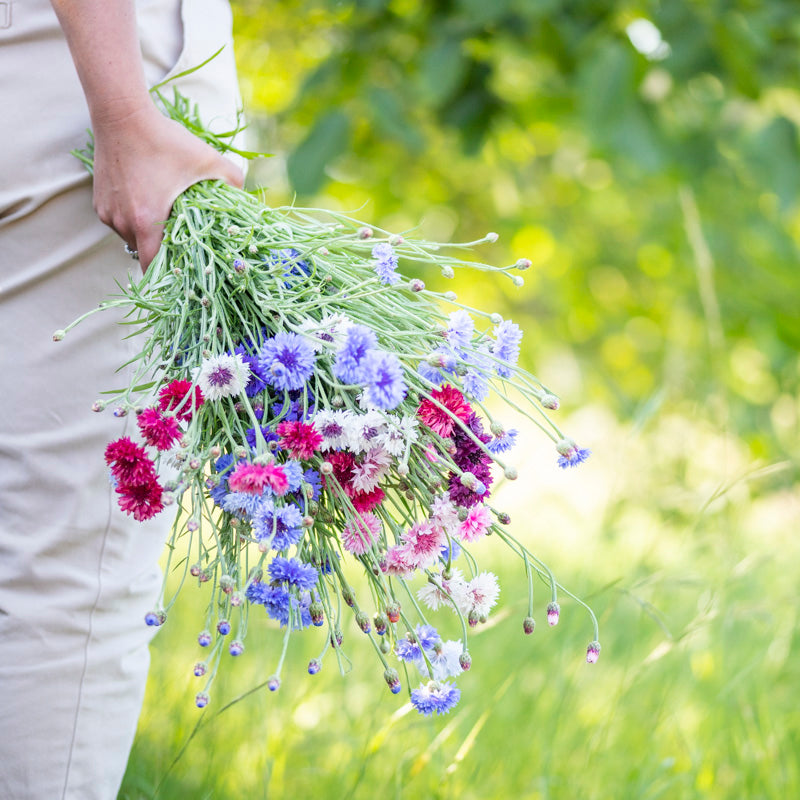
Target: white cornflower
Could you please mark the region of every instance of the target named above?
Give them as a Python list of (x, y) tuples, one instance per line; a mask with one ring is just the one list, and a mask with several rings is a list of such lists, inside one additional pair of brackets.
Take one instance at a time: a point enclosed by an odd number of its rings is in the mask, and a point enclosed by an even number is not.
[(353, 325), (352, 321), (344, 315), (338, 314), (334, 315), (328, 314), (319, 321), (308, 319), (303, 321), (299, 327), (299, 332), (306, 338), (317, 353), (327, 349), (329, 350), (335, 345), (341, 344), (344, 332)]
[(312, 422), (314, 427), (323, 438), (322, 450), (335, 450), (343, 448), (347, 444), (348, 438), (347, 432), (348, 412), (337, 410), (324, 410), (317, 413), (313, 418)]
[(195, 381), (201, 390), (206, 400), (216, 401), (226, 397), (236, 396), (242, 393), (249, 379), (251, 369), (244, 363), (241, 354), (222, 354), (203, 359), (200, 367), (195, 370)]
[(386, 431), (386, 424), (384, 416), (378, 411), (372, 410), (362, 414), (351, 414), (347, 419), (346, 425), (347, 445), (352, 452), (358, 454), (374, 448), (378, 443), (378, 437)]
[(437, 525), (443, 528), (449, 536), (453, 537), (458, 533), (461, 523), (458, 517), (457, 508), (447, 495), (439, 495), (434, 500), (430, 508), (431, 512), (431, 520)]
[(386, 421), (386, 430), (377, 437), (376, 442), (393, 456), (398, 457), (402, 456), (410, 446), (418, 440), (418, 422), (414, 417), (405, 416), (401, 417), (389, 417)]
[(469, 607), (464, 614), (473, 611), (479, 616), (488, 616), (491, 609), (496, 603), (500, 591), (497, 577), (492, 572), (483, 572), (472, 579), (467, 585), (467, 596), (469, 603)]
[(449, 593), (459, 610), (463, 613), (468, 614), (471, 607), (471, 599), (468, 595), (468, 584), (464, 580), (460, 569), (454, 567), (451, 571), (451, 579), (445, 580), (439, 575), (436, 580), (442, 585), (442, 591), (436, 586), (429, 582), (423, 585), (417, 592), (417, 598), (434, 611), (438, 610), (442, 606), (448, 607), (455, 613), (452, 602), (445, 593)]

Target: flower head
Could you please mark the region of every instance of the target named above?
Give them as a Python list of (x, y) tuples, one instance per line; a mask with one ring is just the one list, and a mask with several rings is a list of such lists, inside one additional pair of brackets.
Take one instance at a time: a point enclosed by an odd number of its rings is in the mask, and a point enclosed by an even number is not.
[(458, 350), (462, 350), (470, 345), (474, 331), (474, 323), (471, 317), (467, 311), (462, 309), (452, 312), (449, 316), (449, 324), (446, 332), (448, 343), (454, 348)]
[(301, 421), (283, 421), (278, 425), (277, 432), (280, 437), (282, 447), (289, 451), (293, 458), (304, 460), (310, 459), (315, 451), (319, 449), (323, 442), (323, 437), (312, 425)]
[(362, 325), (351, 325), (345, 332), (344, 341), (341, 348), (337, 351), (336, 360), (333, 367), (334, 376), (344, 383), (362, 385), (366, 380), (366, 357), (370, 351), (377, 348), (377, 337), (371, 329)]
[(159, 393), (159, 406), (162, 412), (175, 412), (175, 416), (182, 421), (189, 422), (192, 418), (193, 414), (204, 402), (203, 394), (200, 388), (185, 380), (175, 380), (161, 389)]
[(405, 396), (407, 390), (403, 378), (403, 371), (399, 360), (395, 354), (376, 350), (367, 352), (364, 363), (364, 375), (366, 379), (365, 394), (365, 399), (368, 404), (384, 410), (391, 410), (401, 403)]
[(253, 517), (253, 532), (256, 539), (261, 542), (269, 542), (272, 548), (277, 551), (283, 551), (298, 543), (303, 536), (302, 515), (299, 509), (292, 503), (276, 507), (271, 498), (265, 497)]
[(206, 400), (215, 401), (228, 397), (238, 396), (243, 392), (249, 380), (250, 368), (244, 362), (241, 354), (222, 354), (203, 359), (196, 375), (196, 382)]
[(570, 439), (562, 439), (556, 445), (557, 452), (559, 453), (558, 464), (562, 469), (577, 466), (587, 460), (592, 451), (586, 449), (578, 448), (574, 441)]
[(313, 373), (315, 361), (315, 354), (313, 348), (303, 336), (290, 332), (282, 332), (264, 342), (259, 353), (259, 364), (268, 383), (277, 389), (284, 391), (302, 389)]
[(466, 519), (461, 523), (458, 529), (458, 535), (461, 540), (468, 542), (473, 542), (483, 537), (487, 532), (491, 525), (491, 515), (488, 509), (484, 505), (480, 504), (472, 507), (468, 512)]
[(180, 436), (181, 431), (177, 420), (174, 416), (164, 415), (158, 408), (146, 408), (137, 417), (137, 425), (146, 443), (160, 451), (169, 450)]
[(498, 454), (506, 452), (516, 445), (516, 440), (518, 435), (518, 431), (513, 429), (502, 432), (495, 436), (492, 440), (487, 443), (487, 449), (494, 454)]
[(240, 463), (229, 476), (228, 483), (231, 491), (259, 495), (268, 487), (277, 495), (284, 495), (288, 489), (288, 480), (282, 466), (273, 463), (261, 464), (252, 464)]
[(522, 332), (519, 326), (509, 320), (504, 320), (495, 326), (494, 331), (495, 340), (492, 346), (492, 354), (501, 362), (496, 365), (497, 374), (502, 377), (511, 377), (513, 366), (517, 363), (522, 336)]
[(304, 563), (296, 558), (285, 558), (277, 555), (268, 567), (270, 578), (273, 583), (283, 582), (303, 590), (311, 590), (316, 585), (318, 578), (318, 573), (314, 566)]
[(411, 702), (421, 715), (429, 716), (434, 713), (438, 715), (447, 713), (456, 706), (460, 698), (460, 690), (453, 684), (446, 682), (430, 681), (426, 684), (421, 684), (419, 688), (411, 691)]
[(362, 555), (377, 543), (381, 535), (382, 525), (379, 519), (375, 514), (367, 512), (359, 517), (353, 519), (346, 524), (341, 535), (342, 543), (346, 550), (355, 555)]
[(120, 485), (116, 490), (119, 495), (118, 502), (120, 508), (128, 514), (133, 516), (135, 520), (140, 521), (148, 520), (164, 509), (162, 488), (156, 479), (153, 477), (146, 482), (133, 485)]
[(398, 264), (398, 259), (391, 245), (385, 242), (382, 242), (375, 245), (372, 250), (372, 255), (374, 260), (373, 267), (381, 283), (388, 285), (395, 285), (401, 281), (401, 277), (396, 271)]
[(420, 404), (417, 414), (421, 421), (433, 431), (443, 437), (447, 437), (452, 434), (455, 426), (455, 418), (466, 422), (472, 413), (471, 408), (459, 391), (450, 385), (446, 385), (441, 388), (432, 392), (430, 399), (424, 399)]
[(113, 476), (119, 484), (129, 485), (146, 484), (155, 478), (155, 467), (143, 447), (135, 443), (128, 437), (123, 437), (108, 444), (105, 451), (105, 459)]

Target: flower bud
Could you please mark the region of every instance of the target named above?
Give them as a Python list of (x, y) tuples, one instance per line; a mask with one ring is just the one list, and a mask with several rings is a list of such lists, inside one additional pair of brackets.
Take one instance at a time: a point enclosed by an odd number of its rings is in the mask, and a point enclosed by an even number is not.
[(146, 614), (144, 618), (146, 625), (151, 626), (157, 627), (163, 624), (166, 619), (166, 615), (163, 614), (156, 611), (151, 611)]
[(509, 514), (505, 512), (500, 512), (498, 515), (498, 522), (503, 525), (509, 525), (511, 522), (511, 518)]
[(341, 596), (343, 600), (349, 607), (353, 607), (355, 603), (355, 597), (350, 587), (344, 586), (341, 591)]
[(530, 268), (532, 264), (531, 260), (525, 258), (521, 258), (516, 262), (515, 266), (519, 271), (524, 271)]
[(313, 626), (321, 626), (324, 621), (324, 606), (318, 601), (313, 601), (309, 607), (309, 611)]
[(478, 614), (474, 610), (469, 612), (468, 619), (468, 624), (472, 627), (476, 627), (479, 623), (480, 619)]
[[(191, 518), (187, 521), (186, 525), (187, 531), (194, 532), (198, 530), (200, 526), (198, 520), (195, 518)], [(199, 575), (199, 568), (198, 573)]]
[(199, 662), (195, 664), (193, 670), (193, 674), (197, 677), (201, 677), (206, 674), (207, 670), (207, 665), (203, 662)]
[(401, 607), (399, 603), (395, 602), (388, 604), (385, 610), (386, 610), (386, 615), (391, 623), (395, 623), (399, 622), (400, 618), (400, 613)]
[(419, 293), (425, 289), (425, 283), (420, 279), (412, 279), (409, 283), (409, 287), (412, 292)]
[(494, 313), (490, 315), (490, 319), (493, 324), (498, 325), (503, 321), (503, 319), (501, 315), (497, 313)]
[(385, 637), (380, 640), (379, 647), (380, 651), (384, 654), (388, 654), (391, 650), (391, 646), (389, 642)]
[(525, 282), (523, 277), (515, 275), (511, 277), (512, 282), (515, 287), (519, 288), (523, 286)]
[(472, 489), (477, 481), (477, 480), (474, 474), (468, 471), (463, 473), (460, 477), (460, 482), (464, 487)]
[(587, 648), (586, 658), (586, 662), (592, 664), (597, 662), (600, 654), (601, 646), (599, 642), (595, 640), (590, 643)]
[(499, 235), (495, 232), (488, 232), (484, 238), (487, 242), (494, 243), (498, 241)]
[(373, 237), (373, 230), (370, 228), (365, 226), (358, 229), (357, 234), (360, 240), (367, 240)]
[(343, 639), (343, 635), (341, 630), (337, 629), (330, 635), (330, 642), (333, 647), (338, 647), (342, 645)]
[(274, 692), (278, 690), (281, 684), (280, 678), (276, 675), (274, 675), (268, 679), (267, 686), (269, 691)]
[(207, 647), (211, 644), (212, 640), (212, 636), (210, 632), (206, 631), (202, 631), (198, 636), (198, 644), (202, 647)]
[(505, 467), (504, 474), (507, 480), (516, 480), (518, 477), (518, 472), (516, 468), (512, 467)]
[(454, 271), (451, 267), (447, 266), (443, 266), (441, 269), (441, 275), (448, 279), (452, 279), (454, 276)]
[(63, 340), (66, 334), (66, 330), (60, 329), (55, 331), (52, 335), (52, 339), (55, 343)]
[(402, 235), (397, 234), (393, 234), (389, 236), (388, 241), (390, 245), (395, 246), (399, 245), (404, 243), (405, 241)]
[(398, 672), (394, 668), (389, 668), (384, 671), (384, 679), (392, 692), (394, 694), (398, 693), (401, 689), (401, 685)]
[(376, 633), (382, 636), (386, 633), (388, 626), (388, 620), (385, 615), (379, 612), (376, 612), (373, 618)]
[(243, 601), (242, 595), (238, 592), (233, 592), (230, 597), (230, 602), (232, 607), (240, 607)]
[(356, 616), (356, 621), (360, 629), (367, 635), (371, 630), (371, 626), (370, 621), (368, 617), (365, 613), (360, 611)]
[(546, 393), (539, 399), (543, 407), (549, 410), (558, 410), (560, 403), (558, 397), (550, 393)]
[(221, 619), (217, 625), (217, 629), (220, 634), (224, 636), (229, 634), (231, 630), (231, 626), (229, 620)]
[(308, 668), (308, 673), (311, 675), (315, 675), (319, 673), (321, 669), (321, 662), (317, 659), (313, 659), (309, 661)]
[(251, 243), (248, 247), (248, 252), (252, 255), (254, 255), (258, 253), (258, 249), (257, 245)]
[(577, 447), (575, 441), (570, 439), (567, 438), (559, 440), (556, 444), (556, 449), (560, 456), (570, 457)]
[(113, 415), (118, 418), (122, 418), (128, 415), (128, 410), (122, 407), (118, 407), (114, 409)]
[(457, 300), (457, 296), (455, 292), (451, 291), (446, 291), (443, 296), (446, 300), (450, 302), (454, 302)]
[(201, 709), (207, 706), (210, 699), (208, 694), (203, 692), (196, 695), (195, 702), (196, 706)]
[(311, 529), (314, 525), (314, 518), (307, 515), (302, 518), (302, 527), (306, 529)]
[(533, 633), (535, 629), (535, 621), (532, 617), (528, 616), (523, 621), (523, 629), (525, 634), (529, 635)]
[(93, 402), (91, 407), (92, 411), (98, 413), (103, 411), (106, 406), (106, 402), (99, 400)]
[(225, 594), (230, 594), (235, 586), (233, 578), (229, 575), (224, 575), (220, 577), (219, 582), (220, 587)]
[(208, 571), (204, 570), (202, 570), (199, 575), (198, 578), (199, 582), (202, 583), (208, 582), (210, 579), (210, 575)]
[(463, 652), (459, 657), (459, 662), (462, 670), (467, 671), (471, 668), (472, 660), (470, 654), (467, 652)]
[(556, 602), (552, 602), (548, 604), (546, 614), (547, 612), (547, 622), (551, 627), (557, 625), (559, 620), (560, 610), (560, 605)]
[(244, 651), (244, 645), (240, 640), (236, 640), (230, 643), (229, 650), (230, 655), (235, 657), (241, 655)]
[(197, 564), (193, 564), (190, 568), (190, 573), (193, 577), (197, 577), (200, 575), (201, 569), (200, 564), (195, 563)]
[(320, 467), (320, 472), (324, 475), (331, 475), (333, 472), (333, 465), (327, 461), (323, 461)]

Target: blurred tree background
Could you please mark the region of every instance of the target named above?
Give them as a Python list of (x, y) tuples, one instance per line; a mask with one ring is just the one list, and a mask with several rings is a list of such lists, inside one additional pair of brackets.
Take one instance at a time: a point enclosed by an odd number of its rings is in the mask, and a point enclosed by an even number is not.
[[(467, 302), (509, 316), (523, 326), (525, 365), (561, 393), (570, 428), (596, 453), (584, 472), (552, 478), (534, 443), (521, 454), (534, 478), (506, 490), (507, 504), (531, 525), (517, 531), (597, 608), (604, 626), (604, 657), (590, 677), (569, 651), (582, 653), (588, 634), (575, 609), (532, 660), (517, 637), (523, 577), (493, 554), (513, 617), (479, 637), (461, 711), (435, 724), (397, 715), (372, 674), (329, 678), (309, 689), (302, 674), (292, 678), (299, 686), (226, 712), (165, 779), (166, 770), (194, 723), (190, 689), (175, 689), (170, 732), (155, 732), (167, 708), (163, 688), (194, 658), (188, 648), (176, 668), (179, 638), (165, 630), (156, 642), (159, 661), (122, 797), (159, 796), (255, 796), (396, 797), (668, 798), (677, 797), (783, 798), (800, 795), (800, 722), (794, 695), (799, 678), (797, 620), (800, 439), (799, 152), (800, 14), (788, 0), (286, 0), (280, 3), (234, 0), (237, 53), (252, 145), (277, 155), (252, 165), (251, 183), (266, 186), (266, 201), (337, 208), (396, 232), (417, 228), (430, 240), (470, 240), (496, 229), (500, 243), (481, 247), (479, 257), (493, 264), (531, 258), (523, 290), (475, 274), (452, 285)], [(220, 744), (242, 738), (241, 727), (256, 725), (262, 746)], [(226, 686), (230, 698), (248, 684), (242, 676)], [(432, 273), (426, 282), (452, 287)]]

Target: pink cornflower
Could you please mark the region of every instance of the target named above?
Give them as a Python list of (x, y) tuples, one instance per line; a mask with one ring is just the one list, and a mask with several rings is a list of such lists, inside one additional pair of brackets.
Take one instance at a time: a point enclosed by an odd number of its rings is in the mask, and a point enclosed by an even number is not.
[(280, 443), (283, 448), (288, 450), (294, 459), (309, 460), (315, 451), (319, 449), (323, 442), (323, 437), (312, 425), (299, 420), (297, 421), (282, 421), (277, 428), (277, 433), (281, 438)]
[(133, 516), (136, 521), (143, 521), (148, 520), (164, 509), (162, 500), (163, 492), (162, 487), (153, 476), (148, 482), (134, 485), (120, 485), (117, 489), (119, 496), (118, 503), (120, 508), (128, 514)]
[(137, 417), (137, 424), (146, 443), (160, 451), (169, 450), (179, 437), (181, 432), (178, 421), (175, 417), (165, 415), (158, 409), (154, 407), (143, 410)]
[(155, 478), (155, 469), (153, 463), (142, 446), (135, 443), (128, 437), (124, 437), (108, 444), (105, 451), (105, 460), (118, 484), (133, 485), (144, 484)]
[(386, 560), (382, 566), (383, 571), (387, 574), (391, 576), (403, 577), (413, 573), (416, 567), (411, 549), (408, 545), (399, 546), (395, 545), (388, 548)]
[(410, 557), (415, 567), (422, 568), (431, 565), (437, 560), (441, 552), (442, 547), (446, 542), (446, 537), (442, 528), (429, 521), (414, 524), (402, 537), (403, 544), (409, 548)]
[[(426, 399), (421, 402), (417, 412), (417, 415), (423, 423), (436, 433), (443, 437), (449, 437), (452, 433), (455, 426), (455, 417), (466, 423), (472, 412), (470, 405), (466, 402), (461, 392), (449, 385), (445, 385), (440, 389), (434, 390), (431, 394), (431, 399)], [(438, 406), (434, 401), (438, 402)]]
[(362, 555), (370, 549), (379, 539), (382, 527), (380, 521), (376, 515), (371, 513), (365, 513), (361, 517), (353, 520), (345, 525), (341, 536), (344, 547), (350, 552), (356, 555)]
[(356, 511), (363, 515), (363, 514), (371, 511), (382, 503), (385, 497), (384, 491), (378, 487), (368, 492), (356, 492), (351, 496), (351, 501)]
[(468, 542), (473, 542), (482, 537), (487, 533), (491, 524), (491, 515), (489, 509), (480, 503), (470, 509), (465, 520), (460, 525), (458, 529), (458, 535), (461, 540)]
[(392, 459), (388, 452), (382, 448), (372, 448), (360, 465), (356, 464), (353, 469), (352, 487), (355, 491), (364, 493), (372, 491), (387, 472), (391, 464)]
[(229, 486), (232, 492), (242, 492), (248, 494), (260, 495), (267, 486), (278, 496), (285, 494), (288, 489), (288, 480), (282, 467), (272, 463), (267, 464), (241, 464), (236, 467), (229, 479)]
[(204, 402), (203, 394), (199, 387), (194, 387), (193, 396), (189, 397), (193, 387), (191, 381), (181, 380), (175, 380), (161, 389), (159, 393), (159, 405), (162, 412), (170, 412), (175, 411), (177, 418), (188, 423), (195, 412)]

